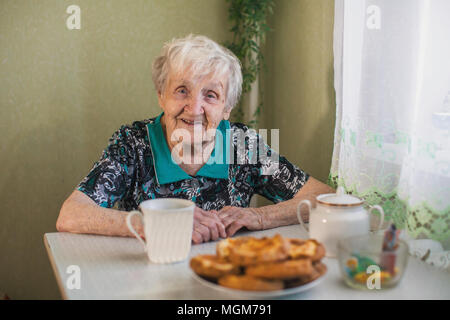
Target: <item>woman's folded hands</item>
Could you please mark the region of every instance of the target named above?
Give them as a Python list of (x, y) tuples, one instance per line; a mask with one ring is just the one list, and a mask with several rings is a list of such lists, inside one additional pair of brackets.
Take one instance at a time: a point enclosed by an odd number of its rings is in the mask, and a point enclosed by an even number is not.
[(192, 237), (193, 243), (198, 244), (203, 242), (214, 241), (218, 240), (220, 238), (224, 238), (232, 236), (241, 228), (245, 227), (249, 230), (263, 230), (262, 216), (251, 208), (245, 208), (229, 206), (225, 206), (219, 211), (214, 210), (208, 211), (196, 207), (194, 211), (194, 225)]

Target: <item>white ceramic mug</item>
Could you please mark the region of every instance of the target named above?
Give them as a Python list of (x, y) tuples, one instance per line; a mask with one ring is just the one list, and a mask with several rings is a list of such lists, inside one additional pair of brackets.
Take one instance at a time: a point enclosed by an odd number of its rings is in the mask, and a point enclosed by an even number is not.
[[(376, 230), (380, 230), (383, 224), (384, 218), (384, 211), (379, 205), (370, 206), (368, 211), (363, 207), (364, 201), (357, 197), (343, 193), (342, 188), (335, 194), (323, 194), (316, 197), (317, 206), (313, 210), (310, 200), (302, 200), (299, 204), (297, 210), (297, 215), (300, 225), (308, 233), (310, 238), (315, 239), (325, 245), (327, 257), (337, 257), (337, 242), (341, 239), (352, 236), (370, 234), (370, 215), (376, 209), (380, 214), (380, 220)], [(309, 212), (309, 227), (304, 223), (300, 211), (301, 205), (307, 205)]]
[[(150, 261), (157, 263), (169, 263), (185, 260), (189, 254), (191, 246), (193, 227), (193, 221), (195, 205), (192, 201), (182, 199), (168, 198), (161, 198), (159, 199), (146, 200), (139, 205), (139, 211), (132, 211), (128, 213), (126, 220), (128, 228), (143, 245)], [(135, 214), (141, 217), (144, 229), (145, 242), (132, 226), (131, 219)]]

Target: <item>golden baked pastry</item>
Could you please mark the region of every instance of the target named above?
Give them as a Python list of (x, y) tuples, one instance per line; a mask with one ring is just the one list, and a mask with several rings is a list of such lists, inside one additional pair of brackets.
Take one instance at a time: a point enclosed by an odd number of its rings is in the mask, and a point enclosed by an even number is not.
[(320, 261), (325, 254), (325, 249), (323, 245), (315, 240), (311, 239), (306, 240), (290, 238), (284, 238), (278, 234), (272, 237), (255, 238), (250, 236), (226, 239), (219, 241), (216, 247), (216, 255), (200, 255), (191, 259), (190, 266), (194, 272), (204, 278), (229, 288), (241, 290), (260, 291), (280, 290), (300, 286), (317, 279), (327, 272), (326, 266)]
[(289, 242), (278, 234), (271, 238), (265, 237), (260, 239), (252, 237), (248, 237), (241, 239), (236, 239), (236, 241), (229, 241), (228, 243), (218, 250), (221, 256), (226, 258), (234, 264), (242, 266), (247, 266), (259, 263), (278, 261), (283, 260), (288, 258)]
[(289, 279), (298, 278), (302, 276), (308, 276), (312, 274), (314, 270), (312, 263), (310, 259), (297, 259), (295, 260), (288, 260), (284, 261), (259, 264), (247, 267), (245, 273), (251, 276), (258, 277), (266, 279), (271, 279), (284, 280)]
[(315, 240), (311, 239), (306, 240), (298, 239), (294, 239), (292, 238), (288, 240), (290, 244), (289, 249), (289, 257), (293, 259), (304, 258), (310, 258), (313, 262), (318, 261), (325, 256), (325, 249), (323, 245)]
[(216, 255), (225, 260), (229, 260), (231, 249), (249, 240), (252, 237), (239, 237), (237, 238), (227, 238), (218, 242), (216, 246)]
[(190, 266), (195, 273), (201, 276), (206, 277), (212, 279), (217, 279), (222, 276), (232, 274), (236, 274), (240, 273), (240, 267), (233, 264), (222, 259), (215, 255), (210, 255), (207, 254), (203, 255), (199, 255), (191, 259)]
[(265, 291), (282, 290), (284, 287), (284, 283), (279, 280), (269, 280), (261, 279), (254, 277), (246, 275), (229, 275), (219, 278), (218, 283), (223, 286), (234, 289), (242, 290), (255, 291)]
[(286, 287), (288, 288), (300, 286), (306, 284), (315, 280), (322, 276), (326, 273), (327, 269), (326, 265), (321, 262), (317, 262), (313, 264), (313, 270), (311, 274), (286, 281), (285, 282)]
[(327, 272), (327, 267), (324, 263), (320, 262), (315, 262), (317, 263), (313, 263), (313, 265), (314, 269), (318, 272), (318, 276), (321, 276)]

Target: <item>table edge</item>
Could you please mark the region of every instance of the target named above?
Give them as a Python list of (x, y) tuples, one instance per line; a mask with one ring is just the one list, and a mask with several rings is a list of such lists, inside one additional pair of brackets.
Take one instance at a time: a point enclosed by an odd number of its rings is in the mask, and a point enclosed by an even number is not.
[(43, 238), (44, 242), (44, 245), (46, 249), (47, 254), (49, 258), (50, 263), (52, 267), (53, 272), (54, 272), (59, 291), (63, 300), (68, 300), (68, 298), (63, 287), (63, 283), (55, 263), (50, 246), (47, 239), (47, 234), (44, 234)]

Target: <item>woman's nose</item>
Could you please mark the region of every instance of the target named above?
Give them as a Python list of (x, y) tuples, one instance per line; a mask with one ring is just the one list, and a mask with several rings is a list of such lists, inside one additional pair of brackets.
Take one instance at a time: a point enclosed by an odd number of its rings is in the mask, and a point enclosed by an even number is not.
[(203, 100), (199, 97), (192, 97), (188, 103), (185, 107), (185, 110), (189, 112), (190, 114), (195, 115), (199, 115), (204, 113), (204, 111)]

